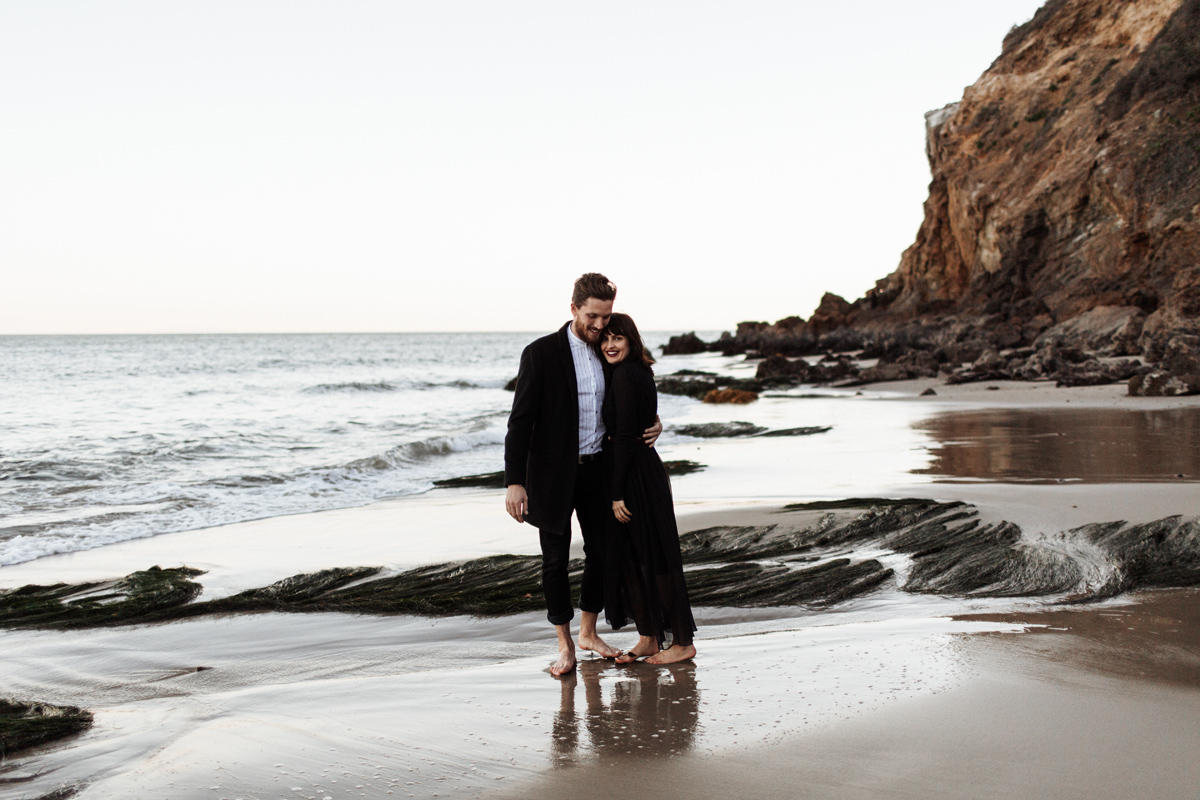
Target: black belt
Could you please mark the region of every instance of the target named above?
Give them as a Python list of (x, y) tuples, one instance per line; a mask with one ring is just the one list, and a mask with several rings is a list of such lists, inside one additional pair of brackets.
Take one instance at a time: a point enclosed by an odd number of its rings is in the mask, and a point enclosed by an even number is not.
[(580, 454), (578, 457), (578, 463), (580, 465), (594, 462), (599, 460), (602, 455), (602, 451), (590, 454)]

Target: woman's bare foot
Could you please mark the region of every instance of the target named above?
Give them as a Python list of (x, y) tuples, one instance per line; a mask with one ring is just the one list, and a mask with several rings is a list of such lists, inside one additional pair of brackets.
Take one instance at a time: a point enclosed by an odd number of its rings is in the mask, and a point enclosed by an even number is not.
[(550, 673), (557, 678), (570, 673), (576, 668), (576, 659), (574, 647), (560, 647), (558, 660), (550, 667)]
[(642, 636), (634, 647), (627, 652), (617, 657), (617, 664), (628, 664), (633, 662), (642, 657), (651, 656), (660, 652), (660, 648), (656, 639), (652, 637)]
[(696, 649), (693, 645), (683, 646), (672, 644), (669, 648), (651, 657), (646, 659), (647, 663), (656, 664), (669, 664), (689, 660), (695, 657), (696, 653)]
[(597, 635), (586, 636), (581, 632), (578, 641), (579, 649), (586, 651), (597, 653), (600, 657), (611, 659), (616, 658), (621, 655), (621, 651), (610, 646)]

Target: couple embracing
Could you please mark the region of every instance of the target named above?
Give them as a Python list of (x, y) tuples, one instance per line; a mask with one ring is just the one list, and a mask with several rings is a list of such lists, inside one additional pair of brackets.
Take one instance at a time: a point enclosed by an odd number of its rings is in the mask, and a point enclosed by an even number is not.
[[(651, 663), (670, 663), (693, 658), (695, 626), (686, 589), (669, 479), (653, 445), (662, 431), (650, 358), (632, 318), (612, 311), (617, 289), (604, 275), (589, 272), (576, 280), (570, 306), (572, 319), (557, 332), (533, 341), (522, 354), (505, 444), (506, 511), (518, 522), (528, 522), (538, 528), (542, 553), (542, 583), (549, 619), (558, 634), (559, 657), (549, 671), (556, 676), (571, 672), (577, 663), (570, 625), (574, 615), (568, 571), (572, 530), (570, 519), (573, 510), (582, 533), (585, 558), (580, 595), (579, 648), (628, 664), (644, 657)], [(614, 630), (633, 622), (641, 638), (625, 653), (606, 645), (595, 629), (602, 609)], [(671, 647), (666, 647), (666, 632), (672, 633)]]

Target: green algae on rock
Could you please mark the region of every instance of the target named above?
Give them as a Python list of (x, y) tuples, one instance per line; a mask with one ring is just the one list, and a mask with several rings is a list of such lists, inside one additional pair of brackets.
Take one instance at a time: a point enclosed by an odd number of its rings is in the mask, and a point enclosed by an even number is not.
[[(1144, 587), (1200, 585), (1200, 522), (1176, 516), (1134, 526), (1123, 522), (1093, 523), (1049, 537), (1029, 538), (1013, 522), (984, 523), (970, 504), (918, 499), (857, 498), (794, 504), (785, 508), (777, 525), (719, 526), (683, 533), (680, 540), (692, 604), (729, 607), (826, 606), (861, 596), (892, 580), (903, 592), (978, 597), (1058, 596), (1058, 602), (1085, 602)], [(201, 572), (187, 568), (145, 570), (116, 581), (0, 591), (0, 628), (78, 628), (160, 621), (224, 613), (264, 611), (493, 616), (542, 609), (540, 556), (509, 555), (425, 566), (381, 577), (379, 567), (338, 568), (290, 577), (269, 586), (210, 601), (193, 602), (201, 587), (190, 579)], [(903, 567), (889, 568), (875, 558), (855, 557), (861, 549), (908, 557)], [(583, 561), (570, 563), (570, 579), (577, 592)]]
[(503, 471), (437, 480), (433, 481), (434, 486), (441, 488), (505, 488)]
[(61, 706), (43, 703), (0, 698), (0, 760), (6, 759), (15, 752), (82, 732), (93, 725), (93, 715), (88, 711), (72, 706)]
[(0, 623), (7, 627), (61, 628), (90, 627), (145, 621), (150, 616), (182, 608), (200, 594), (202, 586), (189, 579), (201, 575), (203, 571), (186, 567), (163, 569), (155, 565), (147, 570), (135, 572), (119, 580), (78, 584), (30, 585), (0, 593)]

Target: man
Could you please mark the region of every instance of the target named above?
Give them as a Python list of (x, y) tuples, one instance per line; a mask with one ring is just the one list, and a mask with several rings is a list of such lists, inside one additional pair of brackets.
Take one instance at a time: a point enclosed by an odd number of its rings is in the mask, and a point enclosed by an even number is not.
[[(571, 672), (576, 666), (575, 647), (569, 627), (574, 615), (568, 576), (572, 510), (576, 515), (583, 536), (585, 560), (579, 604), (581, 613), (578, 647), (611, 659), (621, 654), (596, 635), (596, 623), (604, 601), (605, 532), (611, 509), (607, 476), (603, 472), (602, 450), (606, 435), (601, 413), (605, 389), (603, 369), (592, 345), (599, 341), (611, 315), (617, 287), (600, 273), (588, 273), (576, 280), (570, 306), (572, 317), (559, 331), (532, 342), (522, 353), (505, 443), (506, 510), (519, 524), (527, 520), (539, 529), (543, 561), (542, 581), (549, 621), (557, 628), (559, 655), (550, 672), (556, 677)], [(658, 420), (643, 436), (652, 446), (663, 428)]]

